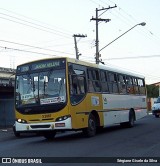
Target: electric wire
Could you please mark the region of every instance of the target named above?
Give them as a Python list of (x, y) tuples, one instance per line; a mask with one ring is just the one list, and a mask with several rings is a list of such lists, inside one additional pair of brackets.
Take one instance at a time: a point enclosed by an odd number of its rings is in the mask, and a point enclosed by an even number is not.
[(24, 52), (31, 53), (32, 53), (43, 55), (52, 56), (56, 56), (58, 55), (44, 53), (33, 51), (25, 50), (16, 48), (8, 47), (0, 46), (0, 48), (11, 50)]
[(1, 17), (0, 15), (0, 18), (6, 20), (16, 23), (26, 26), (31, 27), (29, 28), (34, 28), (42, 31), (56, 35), (61, 36), (68, 38), (70, 37), (67, 36), (63, 36), (65, 35), (58, 34), (54, 32), (40, 28), (39, 28), (35, 26), (30, 25), (20, 22), (7, 18)]
[(147, 56), (137, 56), (123, 57), (112, 58), (102, 59), (105, 60), (120, 60), (131, 59), (135, 59), (148, 58), (157, 58), (158, 57), (159, 59), (160, 55), (149, 55)]
[[(50, 30), (55, 31), (59, 33), (61, 33), (65, 35), (69, 35), (70, 37), (71, 33), (72, 32), (68, 32), (70, 31), (67, 32), (63, 32), (66, 31), (68, 31), (63, 29), (61, 28), (57, 27), (55, 27), (59, 29), (57, 30), (53, 29), (50, 25), (47, 24), (47, 27), (46, 24), (46, 23), (39, 21), (35, 19), (31, 18), (25, 16), (14, 12), (3, 8), (0, 8), (0, 10), (6, 11), (15, 15), (18, 16), (18, 17), (16, 17), (14, 16), (2, 13), (0, 13), (1, 14), (15, 19), (25, 22), (38, 26), (42, 28), (45, 28)], [(18, 19), (19, 16), (24, 18), (27, 19), (27, 20), (26, 20), (19, 18)], [(36, 22), (38, 22), (38, 25), (37, 23), (33, 23)], [(29, 20), (32, 20), (30, 21), (26, 21)], [(62, 30), (61, 32), (60, 29), (62, 29)], [(34, 22), (30, 22), (33, 21), (34, 21)], [(45, 27), (44, 25), (45, 23)]]
[[(62, 33), (62, 32), (59, 31), (45, 26), (43, 26), (39, 24), (33, 23), (29, 21), (24, 20), (17, 17), (11, 16), (7, 14), (1, 13), (0, 11), (0, 15), (2, 15), (10, 17), (17, 20), (31, 24), (36, 25), (34, 26), (39, 26), (39, 27), (53, 31), (55, 31), (59, 33)], [(71, 36), (69, 35), (71, 34), (64, 33), (63, 31), (63, 34)]]
[(35, 46), (27, 45), (28, 44), (23, 44), (15, 42), (14, 42), (3, 40), (0, 39), (0, 41), (14, 44), (24, 46), (33, 48), (47, 51), (51, 51), (65, 54), (74, 55), (74, 54), (60, 51), (49, 49), (39, 47)]

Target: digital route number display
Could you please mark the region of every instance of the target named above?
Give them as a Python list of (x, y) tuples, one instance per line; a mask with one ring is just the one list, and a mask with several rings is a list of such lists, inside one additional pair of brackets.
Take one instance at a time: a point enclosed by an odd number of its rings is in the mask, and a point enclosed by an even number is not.
[(18, 66), (17, 68), (17, 72), (23, 72), (32, 71), (48, 68), (54, 68), (61, 67), (65, 67), (65, 59), (57, 59), (53, 60), (47, 60), (41, 61), (43, 60), (35, 62), (23, 65)]

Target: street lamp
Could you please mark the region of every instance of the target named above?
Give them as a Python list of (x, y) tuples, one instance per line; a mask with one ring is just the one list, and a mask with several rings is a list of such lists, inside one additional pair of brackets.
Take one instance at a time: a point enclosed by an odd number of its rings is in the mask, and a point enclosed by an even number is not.
[(105, 48), (111, 44), (124, 35), (133, 29), (137, 26), (139, 25), (144, 26), (147, 24), (144, 22), (140, 23), (135, 25), (131, 28), (116, 38), (105, 46), (101, 49), (99, 50), (98, 55), (100, 52), (101, 51)]

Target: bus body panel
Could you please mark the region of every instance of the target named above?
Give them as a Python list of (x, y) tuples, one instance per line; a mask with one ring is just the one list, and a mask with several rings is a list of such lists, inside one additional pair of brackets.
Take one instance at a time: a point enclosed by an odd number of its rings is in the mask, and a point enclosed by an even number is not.
[(102, 100), (103, 105), (104, 115), (104, 126), (110, 125), (116, 123), (121, 123), (129, 121), (129, 112), (132, 108), (135, 112), (135, 119), (137, 120), (145, 116), (146, 116), (146, 97), (144, 96), (123, 95), (109, 94), (102, 94), (103, 98), (103, 102)]
[(103, 95), (99, 94), (88, 93), (84, 99), (83, 100), (83, 101), (76, 105), (71, 105), (70, 108), (70, 113), (72, 117), (72, 123), (73, 129), (77, 129), (84, 128), (88, 126), (88, 119), (89, 113), (93, 112), (91, 111), (96, 111), (100, 119), (101, 126), (103, 126), (103, 119), (102, 106), (101, 101), (102, 103), (102, 96)]

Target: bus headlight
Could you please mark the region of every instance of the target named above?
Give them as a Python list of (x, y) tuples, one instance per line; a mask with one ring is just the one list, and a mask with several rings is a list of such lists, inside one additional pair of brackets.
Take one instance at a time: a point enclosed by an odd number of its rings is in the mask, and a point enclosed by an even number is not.
[(67, 119), (71, 116), (70, 115), (66, 115), (61, 117), (56, 118), (56, 123), (58, 121), (62, 121)]
[(27, 123), (27, 121), (23, 119), (17, 119), (17, 122), (22, 123)]

